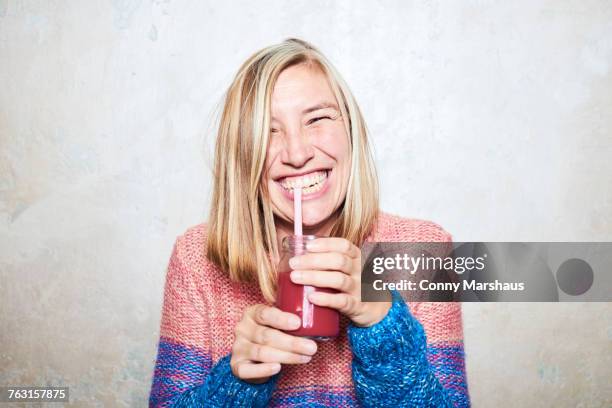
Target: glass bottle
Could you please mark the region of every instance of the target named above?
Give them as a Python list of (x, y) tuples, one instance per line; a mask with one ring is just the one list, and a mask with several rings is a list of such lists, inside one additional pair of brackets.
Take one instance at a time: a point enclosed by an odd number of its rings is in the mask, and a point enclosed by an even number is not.
[(302, 324), (300, 328), (286, 332), (293, 335), (311, 338), (320, 341), (330, 340), (339, 334), (339, 312), (333, 309), (316, 305), (309, 302), (307, 297), (309, 293), (315, 292), (338, 293), (332, 288), (318, 288), (311, 286), (297, 284), (291, 281), (290, 274), (292, 270), (289, 264), (289, 258), (307, 253), (306, 243), (319, 237), (312, 235), (305, 235), (299, 236), (291, 235), (282, 239), (281, 258), (277, 267), (278, 277), (278, 292), (276, 306), (283, 311), (295, 314), (300, 317)]

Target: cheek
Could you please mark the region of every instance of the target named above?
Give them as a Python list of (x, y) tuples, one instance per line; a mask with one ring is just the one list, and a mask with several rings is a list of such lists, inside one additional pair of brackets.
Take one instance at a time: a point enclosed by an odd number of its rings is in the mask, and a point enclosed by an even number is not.
[(266, 154), (264, 165), (264, 170), (266, 174), (270, 174), (270, 171), (274, 165), (274, 163), (278, 162), (277, 158), (280, 154), (281, 148), (278, 141), (271, 138), (268, 147)]
[[(331, 131), (321, 132), (317, 140), (319, 148), (335, 161), (336, 182), (334, 189), (335, 193), (333, 194), (334, 200), (343, 200), (346, 193), (349, 178), (351, 161), (351, 149), (349, 141), (343, 125)], [(330, 200), (333, 197), (329, 196)]]
[(339, 166), (344, 165), (346, 161), (348, 161), (350, 157), (350, 145), (344, 127), (336, 127), (325, 131), (321, 131), (317, 136), (318, 143), (321, 149), (327, 154), (336, 160)]

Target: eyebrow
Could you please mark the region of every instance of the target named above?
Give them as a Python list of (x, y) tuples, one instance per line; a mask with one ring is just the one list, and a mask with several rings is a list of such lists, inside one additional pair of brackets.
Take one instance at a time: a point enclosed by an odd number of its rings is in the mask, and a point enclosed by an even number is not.
[(308, 108), (302, 111), (302, 114), (305, 114), (322, 109), (331, 108), (338, 110), (338, 107), (336, 103), (328, 102), (323, 102)]
[[(338, 105), (336, 103), (325, 101), (305, 109), (302, 111), (302, 115), (303, 115), (319, 110), (328, 108), (332, 108), (336, 110), (337, 111), (339, 111)], [(278, 119), (273, 116), (271, 118), (272, 121), (276, 121)]]

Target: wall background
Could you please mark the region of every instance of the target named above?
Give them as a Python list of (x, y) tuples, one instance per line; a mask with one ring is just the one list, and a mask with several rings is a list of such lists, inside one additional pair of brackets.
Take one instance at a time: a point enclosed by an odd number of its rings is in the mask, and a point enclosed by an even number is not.
[[(400, 1), (363, 3), (356, 7), (349, 1), (265, 1), (233, 3), (159, 0), (67, 1), (0, 1), (0, 385), (71, 385), (72, 406), (145, 406), (156, 352), (165, 269), (175, 237), (205, 217), (210, 186), (210, 153), (215, 113), (224, 91), (241, 62), (258, 48), (295, 35), (317, 44), (337, 66), (351, 86), (368, 120), (380, 173), (384, 209), (397, 214), (434, 220), (453, 234), (456, 241), (612, 240), (612, 4), (606, 0), (486, 2)], [(612, 405), (612, 304), (466, 304), (464, 308), (469, 385), (474, 406), (599, 407)]]

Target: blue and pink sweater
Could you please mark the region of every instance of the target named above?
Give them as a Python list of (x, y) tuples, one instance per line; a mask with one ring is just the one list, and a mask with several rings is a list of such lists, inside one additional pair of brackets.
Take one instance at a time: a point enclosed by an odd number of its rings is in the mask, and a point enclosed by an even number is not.
[[(282, 371), (264, 384), (251, 384), (234, 377), (229, 365), (234, 336), (233, 331), (247, 305), (265, 302), (256, 284), (231, 282), (227, 275), (205, 257), (206, 227), (201, 224), (191, 228), (177, 240), (169, 264), (166, 279), (159, 345), (150, 397), (150, 407), (466, 407), (470, 405), (465, 369), (460, 303), (416, 302), (406, 303), (397, 292), (393, 292), (393, 303), (388, 315), (380, 322), (368, 328), (355, 327), (345, 318), (341, 318), (341, 335), (334, 340), (321, 343), (313, 359), (308, 364), (283, 366)], [(376, 227), (368, 241), (450, 242), (450, 235), (433, 222), (396, 217), (381, 213)]]

